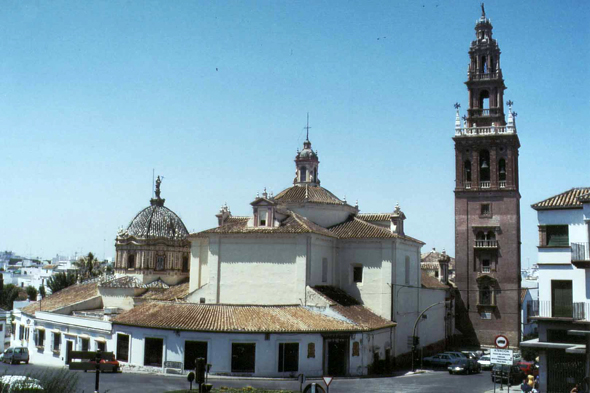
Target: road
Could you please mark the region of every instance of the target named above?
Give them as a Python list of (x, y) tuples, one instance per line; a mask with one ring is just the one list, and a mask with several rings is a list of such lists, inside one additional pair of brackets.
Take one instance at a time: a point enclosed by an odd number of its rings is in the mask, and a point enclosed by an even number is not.
[[(444, 371), (435, 371), (423, 374), (404, 376), (380, 378), (349, 378), (335, 379), (330, 386), (330, 393), (356, 393), (363, 392), (386, 393), (443, 393), (447, 392), (458, 393), (480, 393), (493, 392), (489, 370), (475, 375), (450, 375)], [(146, 374), (122, 373), (116, 374), (105, 373), (100, 375), (100, 393), (162, 393), (170, 390), (183, 389), (188, 389), (187, 377)], [(262, 388), (300, 390), (298, 381), (273, 380), (219, 379), (212, 378), (210, 382), (216, 387), (241, 387), (250, 386)], [(34, 374), (47, 370), (47, 367), (32, 365), (7, 365), (0, 362), (0, 374)], [(94, 391), (95, 374), (93, 372), (71, 371), (79, 374), (79, 392), (90, 393)], [(514, 386), (510, 389), (515, 393), (519, 391), (518, 386)], [(508, 391), (505, 386), (502, 393)], [(500, 393), (498, 384), (496, 392)]]

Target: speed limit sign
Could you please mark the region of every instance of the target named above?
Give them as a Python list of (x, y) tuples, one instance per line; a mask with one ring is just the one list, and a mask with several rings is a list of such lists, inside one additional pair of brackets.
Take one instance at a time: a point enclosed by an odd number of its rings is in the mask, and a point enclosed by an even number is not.
[(508, 347), (509, 346), (509, 342), (506, 336), (502, 335), (498, 335), (495, 339), (495, 343), (496, 347), (500, 349), (504, 349)]

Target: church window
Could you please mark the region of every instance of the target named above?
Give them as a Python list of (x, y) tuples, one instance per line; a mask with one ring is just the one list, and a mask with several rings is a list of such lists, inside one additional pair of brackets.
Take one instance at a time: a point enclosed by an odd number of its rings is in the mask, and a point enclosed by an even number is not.
[(279, 343), (279, 351), (278, 372), (294, 372), (298, 371), (299, 355), (299, 343)]
[(307, 171), (306, 167), (301, 167), (300, 170), (300, 182), (305, 182), (307, 179)]
[(308, 343), (308, 345), (307, 358), (315, 358), (315, 343), (311, 342), (313, 343)]
[(491, 214), (491, 208), (489, 203), (484, 203), (486, 204), (481, 204), (480, 211), (480, 215), (483, 216), (490, 216)]
[(360, 356), (360, 344), (358, 341), (354, 341), (353, 343), (352, 350), (352, 356)]
[(489, 259), (483, 259), (482, 262), (482, 273), (490, 273), (491, 269), (491, 264)]
[(481, 288), (479, 294), (479, 305), (493, 305), (493, 293), (492, 289), (488, 286), (486, 285)]
[[(483, 183), (490, 181), (490, 156), (488, 150), (482, 150), (479, 155), (480, 155), (479, 159), (480, 175), (480, 181)], [(489, 184), (482, 184), (482, 188), (489, 188)]]
[(499, 160), (498, 165), (499, 180), (502, 181), (506, 181), (506, 162), (504, 158), (503, 158)]
[(362, 283), (363, 279), (363, 266), (361, 265), (355, 265), (357, 266), (353, 266), (353, 282), (356, 283)]
[(156, 261), (155, 270), (164, 270), (165, 266), (165, 256), (163, 255), (157, 255), (156, 257)]
[(328, 259), (324, 257), (323, 259), (322, 257), (322, 283), (326, 283), (328, 280)]
[(256, 344), (252, 343), (232, 343), (232, 351), (231, 372), (246, 372), (251, 373), (255, 372), (255, 360)]
[(488, 72), (487, 61), (486, 56), (483, 56), (481, 62), (482, 60), (482, 65), (483, 73), (487, 73)]
[(130, 269), (134, 269), (135, 267), (135, 255), (131, 254), (132, 255), (128, 255), (127, 260), (127, 268)]
[(411, 257), (407, 256), (405, 258), (405, 284), (408, 285), (410, 284), (410, 268), (411, 270), (410, 262), (410, 258)]
[(267, 222), (268, 210), (264, 209), (260, 209), (258, 212), (259, 223), (259, 226), (267, 226)]
[(464, 164), (464, 178), (466, 182), (471, 182), (471, 161), (467, 160)]
[(188, 256), (183, 256), (182, 265), (182, 272), (188, 272), (189, 270), (189, 260)]

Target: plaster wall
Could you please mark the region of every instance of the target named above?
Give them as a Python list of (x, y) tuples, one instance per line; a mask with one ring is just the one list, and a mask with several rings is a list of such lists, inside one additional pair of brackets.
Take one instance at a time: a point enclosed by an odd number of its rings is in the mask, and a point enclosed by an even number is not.
[(586, 302), (590, 301), (590, 286), (587, 285), (588, 279), (588, 269), (579, 269), (569, 263), (568, 265), (539, 265), (538, 275), (539, 291), (539, 302), (551, 302), (551, 280), (572, 280), (572, 286), (573, 302)]
[[(425, 288), (421, 288), (420, 307), (420, 312), (430, 306), (437, 303), (442, 302), (425, 312), (426, 319), (421, 318), (418, 323), (416, 331), (420, 339), (420, 346), (424, 347), (430, 344), (445, 340), (446, 336), (445, 326), (446, 326), (447, 303), (444, 301), (448, 291)], [(412, 328), (417, 316), (410, 321)]]
[[(312, 239), (310, 257), (311, 262), (309, 272), (309, 276), (307, 281), (309, 286), (322, 285), (334, 285), (336, 276), (335, 260), (336, 240), (313, 235)], [(327, 281), (323, 282), (323, 259), (327, 258)]]
[(582, 209), (568, 209), (566, 210), (542, 210), (537, 212), (539, 225), (568, 225), (569, 237), (569, 242), (588, 242), (588, 229), (587, 225), (584, 221), (584, 213)]

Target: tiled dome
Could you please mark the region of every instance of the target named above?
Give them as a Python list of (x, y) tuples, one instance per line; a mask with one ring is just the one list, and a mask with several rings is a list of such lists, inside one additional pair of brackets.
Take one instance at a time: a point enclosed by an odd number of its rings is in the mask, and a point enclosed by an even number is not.
[(181, 219), (172, 211), (156, 200), (152, 200), (152, 205), (139, 212), (129, 225), (127, 229), (128, 234), (136, 238), (157, 238), (180, 239), (184, 239), (189, 233)]

